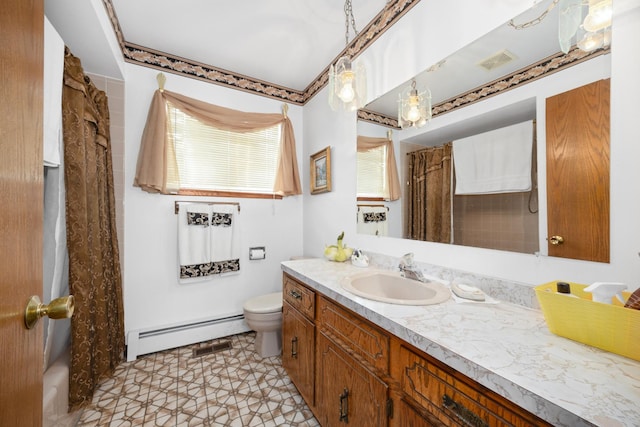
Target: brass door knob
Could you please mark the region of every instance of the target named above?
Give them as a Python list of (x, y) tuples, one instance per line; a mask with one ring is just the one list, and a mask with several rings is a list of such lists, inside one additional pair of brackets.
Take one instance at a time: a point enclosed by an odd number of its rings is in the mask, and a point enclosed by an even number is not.
[(29, 300), (25, 312), (24, 318), (27, 329), (31, 329), (36, 325), (40, 318), (46, 316), (52, 319), (60, 319), (69, 318), (73, 315), (74, 309), (74, 299), (73, 295), (69, 295), (69, 296), (57, 298), (52, 301), (48, 305), (44, 305), (40, 300), (38, 296), (32, 296)]
[(559, 245), (563, 243), (564, 242), (564, 238), (562, 236), (554, 235), (549, 238), (549, 242), (553, 245)]

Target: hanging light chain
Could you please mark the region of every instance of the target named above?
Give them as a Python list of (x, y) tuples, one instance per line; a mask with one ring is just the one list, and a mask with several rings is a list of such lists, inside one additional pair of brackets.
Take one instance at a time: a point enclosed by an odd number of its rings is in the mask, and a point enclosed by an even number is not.
[(345, 19), (345, 45), (349, 45), (349, 26), (353, 27), (354, 35), (355, 36), (359, 35), (358, 34), (352, 8), (352, 0), (346, 0), (344, 5)]
[(524, 23), (516, 25), (513, 19), (509, 20), (509, 25), (515, 29), (515, 30), (519, 30), (529, 28), (538, 24), (548, 15), (559, 2), (559, 0), (554, 0), (541, 15), (534, 19)]

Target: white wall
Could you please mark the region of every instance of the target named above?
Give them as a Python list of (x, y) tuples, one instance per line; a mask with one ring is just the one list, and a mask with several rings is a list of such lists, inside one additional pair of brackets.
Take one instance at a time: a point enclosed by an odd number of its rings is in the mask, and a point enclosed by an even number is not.
[[(178, 197), (146, 193), (133, 185), (140, 141), (152, 96), (157, 87), (156, 70), (126, 63), (125, 94), (126, 127), (125, 134), (125, 190), (124, 277), (125, 331), (242, 313), (242, 303), (251, 296), (281, 290), (281, 277), (280, 262), (302, 253), (302, 196), (287, 197), (281, 200)], [(217, 278), (202, 283), (185, 285), (178, 284), (177, 225), (174, 209), (174, 200), (206, 200), (239, 201), (241, 206), (241, 271), (239, 275)], [(274, 100), (167, 73), (165, 89), (220, 106), (245, 111), (268, 113), (280, 113), (283, 103)], [(290, 106), (288, 114), (292, 121), (296, 137), (298, 161), (302, 166), (302, 107)], [(266, 246), (266, 260), (248, 261), (248, 249), (252, 246)]]
[[(640, 39), (640, 8), (636, 0), (615, 0), (612, 50), (611, 124), (611, 263), (605, 264), (407, 240), (356, 235), (356, 225), (352, 214), (355, 201), (355, 143), (356, 133), (355, 114), (333, 113), (326, 103), (326, 88), (305, 107), (305, 157), (329, 141), (336, 146), (332, 154), (333, 170), (337, 182), (332, 193), (304, 198), (304, 248), (307, 255), (322, 256), (322, 246), (342, 230), (346, 232), (345, 240), (349, 245), (370, 251), (398, 257), (407, 252), (414, 252), (416, 260), (533, 285), (559, 279), (587, 283), (601, 280), (622, 281), (634, 288), (640, 286), (640, 187), (640, 147), (635, 105), (640, 94), (637, 77), (640, 73), (640, 61), (634, 41)], [(360, 56), (367, 62), (371, 100), (388, 91), (529, 7), (531, 2), (515, 1), (497, 2), (491, 7), (485, 2), (458, 1), (453, 8), (449, 2), (421, 2)]]

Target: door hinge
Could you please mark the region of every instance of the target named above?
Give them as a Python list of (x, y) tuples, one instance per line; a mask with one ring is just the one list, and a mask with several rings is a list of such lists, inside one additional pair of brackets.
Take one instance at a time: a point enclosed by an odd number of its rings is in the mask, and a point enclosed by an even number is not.
[(387, 401), (386, 406), (387, 417), (389, 418), (393, 418), (393, 416), (394, 406), (393, 401), (390, 397)]

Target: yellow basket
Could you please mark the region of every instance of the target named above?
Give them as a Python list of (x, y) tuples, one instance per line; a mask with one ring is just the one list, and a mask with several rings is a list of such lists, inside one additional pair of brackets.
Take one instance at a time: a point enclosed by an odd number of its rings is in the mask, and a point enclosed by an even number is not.
[[(591, 301), (591, 293), (582, 291), (587, 285), (568, 282), (571, 288), (571, 293), (580, 298), (573, 298), (556, 292), (557, 280), (534, 288), (549, 329), (554, 334), (636, 360), (640, 360), (640, 310), (625, 308), (615, 297), (613, 305)], [(626, 301), (630, 293), (622, 292)]]

